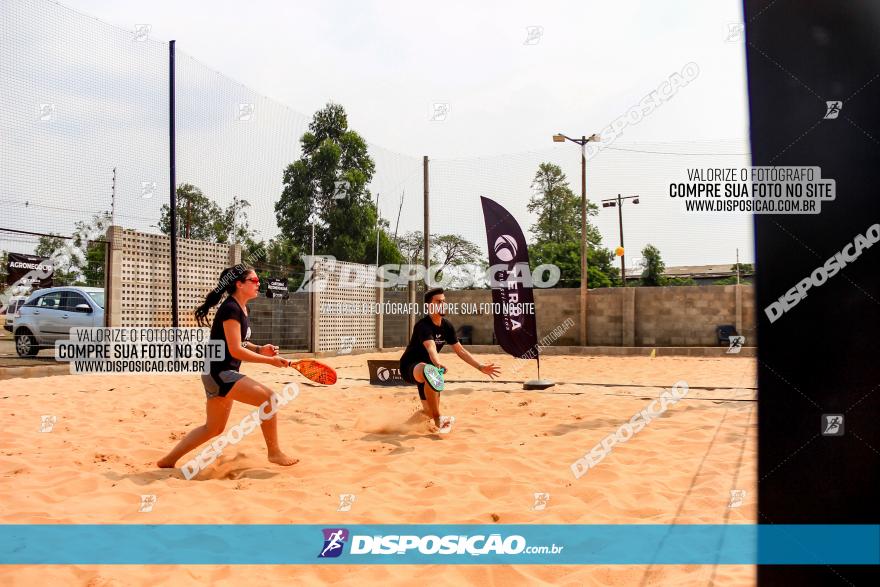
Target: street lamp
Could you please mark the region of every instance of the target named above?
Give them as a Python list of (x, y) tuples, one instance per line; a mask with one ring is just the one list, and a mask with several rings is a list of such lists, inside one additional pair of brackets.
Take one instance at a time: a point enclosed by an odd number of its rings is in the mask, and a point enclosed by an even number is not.
[(625, 255), (623, 231), (622, 210), (622, 201), (632, 199), (634, 204), (638, 204), (639, 202), (638, 196), (631, 196), (622, 198), (619, 193), (617, 198), (606, 199), (601, 201), (603, 208), (614, 207), (618, 207), (619, 217), (620, 241), (620, 246), (621, 254), (619, 255), (621, 260), (621, 276), (623, 287), (626, 287), (625, 262)]
[(580, 314), (581, 318), (580, 341), (581, 346), (587, 346), (587, 293), (588, 289), (587, 274), (587, 211), (586, 188), (586, 164), (585, 147), (588, 142), (597, 142), (601, 140), (598, 134), (593, 134), (589, 137), (583, 136), (579, 139), (568, 137), (560, 132), (552, 136), (554, 142), (560, 142), (571, 141), (581, 146), (582, 180), (581, 219), (581, 272), (580, 295)]

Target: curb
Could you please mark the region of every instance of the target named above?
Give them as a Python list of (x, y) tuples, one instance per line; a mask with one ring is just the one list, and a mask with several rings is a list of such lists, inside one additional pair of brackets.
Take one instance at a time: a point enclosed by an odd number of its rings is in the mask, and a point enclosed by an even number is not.
[(31, 378), (64, 375), (70, 374), (70, 367), (66, 364), (61, 365), (44, 365), (29, 367), (14, 367), (0, 368), (0, 380), (16, 378)]

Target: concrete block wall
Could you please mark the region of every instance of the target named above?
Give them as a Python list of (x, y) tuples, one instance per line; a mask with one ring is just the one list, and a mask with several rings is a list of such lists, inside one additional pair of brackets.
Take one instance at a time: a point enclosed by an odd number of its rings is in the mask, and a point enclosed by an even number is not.
[(724, 324), (736, 324), (736, 286), (682, 286), (678, 287), (653, 287), (635, 288), (635, 346), (717, 346), (716, 326)]
[[(624, 319), (621, 290), (620, 288), (603, 288), (588, 291), (587, 311), (588, 321), (587, 325), (588, 335), (588, 341), (589, 345), (619, 346), (623, 345), (622, 330)], [(580, 344), (579, 289), (563, 289), (568, 295), (567, 304), (574, 309), (577, 324), (576, 339), (570, 344), (575, 345)]]
[[(732, 286), (695, 286), (606, 288), (590, 290), (588, 294), (588, 345), (594, 346), (717, 346), (716, 326), (733, 323), (739, 332), (746, 336), (746, 346), (755, 346), (755, 317), (754, 286), (748, 285)], [(579, 288), (534, 290), (538, 318), (539, 340), (570, 318), (575, 321), (554, 344), (566, 346), (578, 345), (580, 339)], [(456, 327), (467, 324), (474, 327), (474, 344), (492, 344), (493, 323), (491, 315), (449, 315)], [(451, 303), (491, 303), (490, 290), (447, 291), (446, 300)]]
[[(746, 338), (746, 347), (755, 345), (756, 312), (753, 285), (708, 286), (608, 288), (590, 290), (588, 301), (588, 342), (590, 346), (656, 346), (660, 347), (717, 346), (715, 328), (722, 324), (733, 324)], [(108, 326), (170, 326), (170, 240), (167, 236), (141, 233), (114, 226), (108, 230), (109, 249), (107, 287), (107, 306)], [(181, 327), (196, 325), (191, 313), (215, 284), (222, 268), (241, 262), (241, 247), (180, 239), (178, 252), (179, 306)], [(270, 342), (295, 350), (312, 348), (314, 329), (309, 313), (310, 303), (308, 294), (292, 294), (289, 300), (260, 298), (251, 302), (252, 341), (259, 344)], [(578, 346), (580, 339), (579, 288), (534, 289), (540, 339), (561, 325), (569, 325), (553, 344), (559, 346)], [(410, 335), (409, 317), (405, 314), (385, 314), (382, 327), (382, 346), (387, 348), (407, 345)], [(458, 327), (469, 325), (473, 327), (473, 344), (493, 344), (492, 314), (463, 315), (450, 313), (448, 317)], [(445, 297), (454, 304), (491, 304), (491, 290), (450, 290)], [(407, 291), (384, 290), (383, 302), (405, 304), (409, 300)], [(362, 340), (370, 339), (369, 333), (379, 330), (364, 323)], [(359, 292), (364, 299), (376, 300), (375, 292)]]
[(308, 293), (295, 293), (291, 292), (289, 299), (259, 297), (248, 304), (249, 320), (252, 331), (251, 341), (256, 344), (275, 344), (286, 350), (297, 350), (304, 351), (309, 349), (311, 332), (310, 319), (310, 302)]

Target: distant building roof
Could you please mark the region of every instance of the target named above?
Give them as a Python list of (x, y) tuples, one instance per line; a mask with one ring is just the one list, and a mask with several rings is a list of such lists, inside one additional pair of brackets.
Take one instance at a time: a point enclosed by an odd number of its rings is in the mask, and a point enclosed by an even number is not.
[[(716, 278), (718, 279), (735, 275), (734, 263), (728, 263), (724, 264), (705, 265), (689, 266), (671, 266), (666, 267), (662, 275), (667, 277), (703, 279)], [(627, 279), (633, 279), (641, 277), (642, 268), (637, 266), (633, 268), (627, 268), (626, 273)], [(741, 272), (741, 276), (752, 275), (748, 272)]]

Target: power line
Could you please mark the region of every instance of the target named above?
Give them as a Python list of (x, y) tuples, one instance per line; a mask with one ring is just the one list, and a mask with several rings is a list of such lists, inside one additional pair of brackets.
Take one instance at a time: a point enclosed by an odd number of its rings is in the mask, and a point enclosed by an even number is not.
[(751, 155), (751, 153), (714, 153), (710, 152), (694, 153), (671, 152), (659, 151), (654, 151), (631, 149), (608, 147), (604, 148), (608, 150), (621, 151), (652, 154), (671, 155), (696, 156), (712, 155), (721, 156), (740, 156)]

